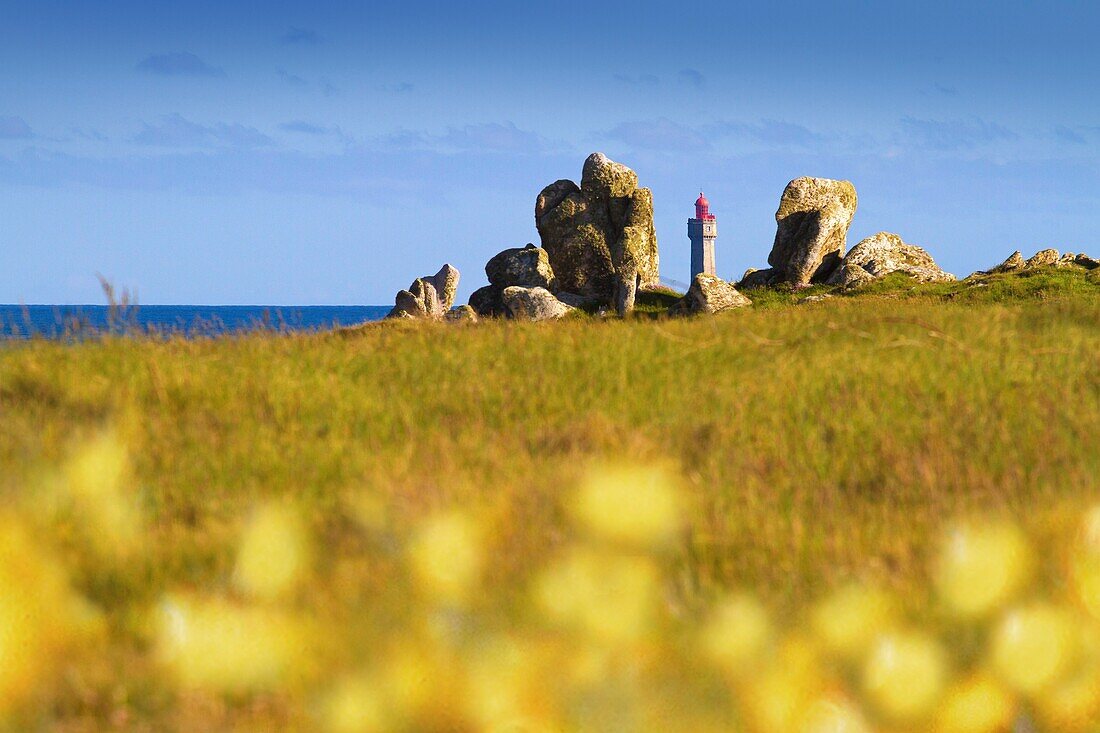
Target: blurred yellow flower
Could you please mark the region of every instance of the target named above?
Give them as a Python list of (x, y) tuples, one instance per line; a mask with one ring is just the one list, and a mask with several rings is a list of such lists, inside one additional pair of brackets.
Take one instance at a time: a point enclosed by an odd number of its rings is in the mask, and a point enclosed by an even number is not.
[(1017, 713), (1017, 705), (1013, 695), (988, 674), (978, 674), (954, 684), (948, 691), (937, 713), (935, 733), (1000, 733), (1009, 729)]
[(670, 475), (661, 469), (650, 466), (623, 465), (597, 467), (591, 470), (580, 486), (570, 506), (575, 521), (594, 536), (607, 541), (655, 548), (664, 546), (675, 540), (683, 521), (683, 498)]
[(465, 699), (470, 718), (478, 724), (482, 730), (511, 730), (522, 731), (551, 730), (548, 719), (552, 717), (552, 704), (555, 698), (555, 679), (546, 677), (548, 673), (560, 674), (561, 670), (553, 666), (553, 660), (543, 653), (538, 645), (502, 635), (494, 635), (481, 640), (471, 649), (465, 662), (465, 674), (468, 690)]
[(816, 645), (804, 637), (796, 636), (782, 641), (761, 672), (745, 677), (735, 688), (743, 717), (752, 733), (771, 733), (775, 731), (796, 731), (801, 727), (814, 721), (806, 717), (820, 697), (825, 683), (821, 676), (821, 660)]
[(1071, 559), (1071, 569), (1072, 579), (1077, 596), (1081, 603), (1096, 619), (1100, 619), (1100, 504), (1089, 510), (1084, 516)]
[(726, 671), (736, 676), (750, 673), (760, 664), (765, 651), (772, 641), (773, 629), (767, 611), (760, 602), (747, 593), (737, 593), (719, 602), (702, 627), (699, 637), (699, 644), (707, 657)]
[(1068, 611), (1047, 603), (1038, 602), (1008, 612), (994, 630), (991, 640), (991, 661), (993, 668), (1005, 682), (1023, 694), (1034, 695), (1053, 685), (1072, 669), (1079, 651), (1079, 633), (1074, 619)]
[(811, 614), (811, 624), (818, 638), (829, 652), (846, 661), (853, 661), (864, 656), (875, 639), (894, 624), (898, 615), (895, 601), (883, 591), (852, 584), (835, 592), (816, 605)]
[(305, 525), (298, 513), (288, 507), (278, 504), (268, 504), (255, 511), (245, 530), (238, 554), (233, 579), (237, 587), (248, 596), (263, 600), (273, 600), (287, 595), (299, 585), (311, 561), (311, 545)]
[(535, 601), (544, 614), (552, 621), (574, 627), (596, 641), (616, 644), (638, 641), (652, 630), (657, 616), (661, 575), (649, 557), (598, 551), (583, 547), (574, 547), (544, 571), (535, 586)]
[(31, 532), (13, 517), (0, 516), (0, 715), (25, 701), (40, 685), (50, 683), (61, 664), (73, 661), (65, 657), (65, 652), (76, 642), (95, 638), (105, 630), (100, 614), (71, 589), (64, 569), (56, 557), (33, 541)]
[(806, 712), (802, 723), (799, 729), (799, 733), (871, 733), (872, 730), (858, 706), (846, 699), (835, 697), (829, 697), (814, 701)]
[(1100, 668), (1094, 662), (1081, 668), (1072, 676), (1056, 683), (1037, 697), (1034, 704), (1037, 718), (1044, 726), (1045, 730), (1056, 730), (1062, 733), (1095, 733), (1100, 716)]
[(382, 495), (373, 491), (363, 491), (354, 496), (350, 503), (351, 512), (353, 517), (363, 529), (370, 533), (382, 532), (390, 523), (389, 508)]
[(183, 686), (225, 692), (240, 692), (275, 689), (297, 683), (308, 666), (310, 634), (301, 622), (289, 615), (269, 609), (240, 606), (218, 599), (191, 599), (168, 597), (157, 608), (157, 654), (162, 663), (172, 669)]
[(125, 555), (134, 549), (141, 538), (142, 522), (137, 496), (132, 490), (132, 472), (128, 451), (114, 432), (105, 431), (81, 446), (66, 464), (62, 477), (61, 498), (71, 502), (77, 517), (88, 525), (87, 535), (96, 551), (106, 556)]
[(438, 602), (449, 603), (461, 603), (467, 600), (479, 584), (485, 561), (485, 541), (483, 529), (468, 514), (458, 511), (428, 517), (415, 531), (409, 545), (408, 560), (419, 589), (428, 597)]
[(1017, 527), (1006, 523), (987, 523), (956, 527), (946, 538), (933, 570), (933, 579), (947, 608), (964, 619), (974, 619), (984, 617), (1012, 601), (1029, 580), (1033, 566), (1032, 550), (1025, 536)]
[(889, 632), (876, 640), (871, 649), (863, 670), (863, 689), (876, 711), (892, 721), (907, 723), (918, 722), (931, 714), (941, 700), (948, 677), (948, 662), (946, 653), (937, 640), (921, 632)]
[(380, 733), (390, 729), (385, 701), (375, 679), (367, 673), (359, 673), (340, 679), (325, 697), (322, 704), (322, 718), (324, 727), (328, 733)]

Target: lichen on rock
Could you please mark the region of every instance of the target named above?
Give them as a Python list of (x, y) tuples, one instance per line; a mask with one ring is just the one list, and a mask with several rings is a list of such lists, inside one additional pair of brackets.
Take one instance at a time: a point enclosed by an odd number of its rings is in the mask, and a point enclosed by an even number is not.
[(637, 187), (637, 174), (625, 165), (611, 160), (601, 153), (593, 153), (584, 163), (580, 187), (568, 180), (559, 180), (543, 189), (536, 199), (535, 217), (543, 248), (548, 254), (558, 290), (598, 299), (624, 315), (632, 310), (637, 288), (655, 287), (659, 282), (659, 259), (651, 190)]
[(510, 286), (533, 287), (541, 287), (551, 290), (556, 289), (555, 277), (546, 250), (529, 243), (526, 247), (506, 249), (491, 258), (485, 266), (485, 271), (491, 285), (502, 288)]

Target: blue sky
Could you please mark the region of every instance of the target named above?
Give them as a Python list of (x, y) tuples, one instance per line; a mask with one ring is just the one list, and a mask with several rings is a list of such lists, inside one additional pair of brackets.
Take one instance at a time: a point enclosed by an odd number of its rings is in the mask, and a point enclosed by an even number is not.
[(596, 149), (632, 166), (654, 191), (663, 275), (684, 282), (689, 264), (685, 222), (702, 187), (719, 219), (718, 273), (732, 279), (765, 262), (775, 231), (774, 214), (784, 184), (801, 174), (851, 179), (861, 198), (848, 243), (885, 229), (928, 248), (944, 267), (961, 275), (995, 263), (1017, 248), (1028, 254), (1044, 246), (1100, 254), (1096, 209), (1100, 180), (1100, 57), (1094, 41), (1100, 6), (1076, 2), (922, 2), (649, 3), (341, 2), (0, 2), (0, 302), (55, 303), (100, 302), (95, 272), (133, 290), (144, 303), (383, 304), (410, 281), (449, 260), (463, 272), (461, 298), (485, 281), (483, 263), (502, 248), (537, 241), (532, 208), (539, 189), (558, 178), (578, 178), (584, 157)]

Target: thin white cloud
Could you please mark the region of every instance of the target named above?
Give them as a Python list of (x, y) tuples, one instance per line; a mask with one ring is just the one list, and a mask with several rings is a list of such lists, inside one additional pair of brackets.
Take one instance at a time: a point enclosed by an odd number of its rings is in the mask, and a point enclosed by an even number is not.
[(273, 144), (271, 138), (252, 127), (245, 126), (240, 124), (219, 122), (212, 125), (205, 125), (193, 122), (177, 114), (164, 116), (157, 124), (143, 123), (143, 129), (130, 138), (132, 142), (143, 145), (172, 148), (201, 148), (222, 147), (253, 148), (267, 146)]
[(978, 118), (967, 120), (935, 120), (906, 117), (900, 121), (902, 130), (902, 143), (915, 147), (941, 151), (952, 151), (971, 149), (1001, 141), (1009, 141), (1018, 139), (1018, 134), (1001, 125)]
[(705, 150), (711, 147), (707, 138), (694, 128), (683, 125), (663, 117), (651, 120), (623, 122), (607, 132), (603, 133), (602, 137), (624, 143), (636, 149), (667, 151), (692, 151)]
[(224, 77), (225, 73), (222, 68), (213, 66), (207, 63), (194, 54), (187, 52), (170, 53), (150, 55), (137, 64), (137, 70), (157, 75), (166, 76)]
[(332, 133), (334, 129), (301, 120), (295, 120), (282, 123), (278, 126), (280, 130), (310, 135), (322, 136)]
[(706, 81), (704, 75), (696, 69), (687, 68), (679, 71), (677, 75), (678, 80), (683, 84), (699, 89), (705, 86)]
[(458, 127), (450, 127), (440, 134), (411, 130), (401, 130), (374, 139), (371, 143), (373, 147), (388, 150), (431, 150), (443, 152), (486, 152), (490, 153), (537, 154), (561, 150), (563, 146), (536, 133), (518, 128), (513, 122), (475, 124)]
[(22, 117), (14, 116), (0, 116), (0, 139), (29, 139), (33, 137), (33, 131), (26, 121)]
[(319, 34), (312, 30), (294, 27), (287, 30), (279, 39), (283, 45), (317, 45), (323, 40)]

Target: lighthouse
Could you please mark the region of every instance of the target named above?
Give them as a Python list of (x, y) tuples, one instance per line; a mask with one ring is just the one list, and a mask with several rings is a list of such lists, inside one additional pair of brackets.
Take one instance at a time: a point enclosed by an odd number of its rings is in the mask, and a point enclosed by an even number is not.
[(702, 192), (695, 203), (695, 217), (688, 220), (688, 235), (691, 242), (691, 279), (701, 273), (716, 275), (715, 254), (714, 244), (717, 234), (717, 225), (716, 218), (709, 210), (709, 202)]

